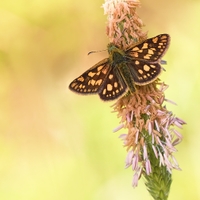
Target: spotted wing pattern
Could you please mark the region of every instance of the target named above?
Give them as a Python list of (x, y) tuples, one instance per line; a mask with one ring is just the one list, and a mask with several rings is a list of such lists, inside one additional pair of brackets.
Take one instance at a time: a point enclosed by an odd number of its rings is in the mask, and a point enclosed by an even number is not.
[(158, 76), (161, 72), (161, 67), (160, 62), (165, 53), (168, 48), (170, 41), (170, 36), (167, 34), (162, 34), (152, 38), (148, 39), (142, 43), (136, 46), (134, 46), (130, 48), (126, 51), (126, 53), (128, 60), (127, 64), (129, 67), (132, 75), (134, 79), (135, 84), (140, 85), (145, 85), (154, 81)]
[(104, 59), (85, 72), (80, 76), (70, 83), (69, 87), (71, 90), (81, 94), (91, 94), (98, 93), (101, 99), (106, 101), (111, 100), (117, 99), (119, 97), (125, 92), (127, 88), (131, 89), (132, 87), (132, 92), (134, 92), (134, 85), (145, 85), (150, 83), (154, 81), (159, 75), (162, 69), (160, 64), (161, 60), (165, 53), (168, 48), (170, 41), (170, 36), (167, 34), (160, 34), (160, 35), (150, 38), (139, 44), (131, 47), (124, 51), (120, 49), (112, 44), (110, 44), (108, 50), (109, 54), (109, 58)]

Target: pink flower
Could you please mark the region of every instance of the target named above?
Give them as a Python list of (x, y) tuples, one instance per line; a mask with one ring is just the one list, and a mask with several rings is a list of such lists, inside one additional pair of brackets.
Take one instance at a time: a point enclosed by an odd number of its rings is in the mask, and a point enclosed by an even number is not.
[[(173, 154), (178, 150), (174, 147), (182, 141), (182, 137), (177, 128), (180, 129), (186, 123), (179, 118), (174, 116), (172, 112), (167, 109), (165, 103), (168, 102), (176, 105), (173, 101), (166, 99), (164, 93), (169, 86), (157, 79), (153, 82), (141, 85), (143, 86), (136, 85), (136, 91), (132, 93), (128, 93), (117, 101), (113, 106), (114, 111), (118, 113), (118, 117), (121, 117), (121, 125), (117, 127), (114, 131), (124, 128), (127, 130), (127, 134), (123, 134), (120, 136), (128, 152), (127, 154), (125, 168), (132, 166), (132, 169), (135, 173), (133, 177), (133, 187), (136, 187), (141, 176), (144, 175), (147, 181), (146, 185), (152, 189), (153, 187), (152, 182), (156, 181), (152, 175), (152, 171), (164, 176), (163, 180), (166, 180), (166, 189), (164, 193), (169, 193), (169, 190), (171, 181), (168, 174), (172, 172), (172, 169), (180, 170), (178, 163), (174, 157)], [(103, 6), (105, 12), (108, 16), (107, 33), (109, 40), (123, 50), (125, 50), (129, 47), (143, 42), (147, 37), (147, 32), (142, 32), (143, 23), (136, 13), (136, 9), (140, 6), (139, 0), (106, 0)], [(167, 63), (161, 60), (162, 65)], [(150, 53), (153, 50), (149, 49)], [(151, 194), (153, 197), (153, 192)]]

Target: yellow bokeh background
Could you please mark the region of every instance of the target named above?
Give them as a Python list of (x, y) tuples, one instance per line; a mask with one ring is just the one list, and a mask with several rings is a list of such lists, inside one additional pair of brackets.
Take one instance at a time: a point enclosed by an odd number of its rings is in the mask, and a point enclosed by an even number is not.
[[(119, 120), (110, 106), (115, 102), (102, 102), (97, 95), (91, 96), (82, 96), (69, 91), (68, 86), (71, 81), (101, 59), (107, 56), (106, 52), (87, 55), (90, 50), (104, 50), (109, 40), (105, 34), (106, 18), (101, 7), (103, 0), (92, 1), (56, 0), (31, 1), (17, 0), (0, 1), (0, 200), (49, 200), (62, 199), (73, 200), (77, 199), (92, 200), (151, 199), (144, 185), (144, 180), (140, 179), (138, 188), (133, 189), (131, 185), (133, 173), (131, 169), (124, 169), (124, 162), (126, 155), (126, 151), (118, 136), (126, 130), (115, 133), (111, 131), (119, 124)], [(199, 168), (200, 136), (199, 132), (200, 114), (200, 60), (199, 56), (200, 48), (200, 1), (180, 1), (176, 0), (162, 1), (152, 1), (144, 0), (138, 12), (145, 25), (144, 30), (148, 30), (148, 36), (152, 37), (161, 33), (167, 33), (171, 35), (171, 45), (164, 59), (167, 60), (166, 71), (161, 75), (161, 79), (170, 86), (166, 93), (166, 97), (176, 102), (178, 106), (167, 104), (168, 109), (172, 111), (175, 115), (185, 120), (187, 124), (181, 132), (184, 138), (183, 142), (177, 146), (178, 152), (174, 155), (183, 171), (173, 171), (173, 180), (169, 200), (177, 200), (200, 199), (200, 172)]]

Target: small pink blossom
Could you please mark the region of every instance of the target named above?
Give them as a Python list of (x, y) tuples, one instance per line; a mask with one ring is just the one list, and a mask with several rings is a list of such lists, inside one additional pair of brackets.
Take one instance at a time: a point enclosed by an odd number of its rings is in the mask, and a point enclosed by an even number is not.
[(133, 187), (137, 187), (138, 183), (139, 178), (140, 179), (142, 171), (142, 167), (138, 167), (135, 171), (136, 171), (133, 177), (132, 187), (133, 185)]
[(148, 160), (150, 159), (146, 160), (145, 165), (146, 171), (147, 176), (148, 175), (152, 172), (151, 167), (150, 160)]
[(117, 132), (118, 131), (124, 127), (124, 124), (120, 124), (119, 126), (114, 129), (113, 128), (113, 132)]

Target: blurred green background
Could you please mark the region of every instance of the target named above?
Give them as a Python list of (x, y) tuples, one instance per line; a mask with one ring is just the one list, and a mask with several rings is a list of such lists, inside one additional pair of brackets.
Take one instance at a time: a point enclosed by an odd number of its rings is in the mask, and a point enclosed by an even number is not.
[[(151, 199), (141, 179), (137, 188), (133, 189), (131, 185), (133, 173), (131, 169), (124, 169), (124, 163), (126, 152), (118, 136), (126, 130), (115, 133), (111, 131), (119, 124), (119, 120), (110, 106), (115, 102), (102, 102), (97, 95), (91, 96), (82, 96), (69, 91), (68, 86), (71, 81), (101, 59), (107, 56), (106, 52), (87, 55), (88, 51), (105, 49), (108, 39), (105, 33), (106, 18), (101, 7), (103, 0), (87, 0), (83, 1), (65, 0), (37, 0), (33, 1), (25, 0), (8, 0), (0, 2), (0, 200), (36, 200), (75, 199), (92, 200)], [(148, 30), (149, 38), (161, 33), (169, 33), (172, 39), (170, 48), (165, 57), (168, 63), (165, 67), (166, 72), (161, 75), (161, 79), (170, 86), (166, 93), (166, 97), (176, 102), (178, 106), (167, 104), (168, 109), (173, 111), (175, 115), (185, 120), (187, 124), (181, 132), (184, 137), (183, 142), (177, 146), (178, 151), (175, 155), (183, 171), (173, 171), (173, 181), (169, 200), (177, 200), (200, 199), (200, 172), (199, 168), (200, 162), (199, 154), (200, 150), (199, 118), (200, 106), (200, 60), (199, 56), (200, 48), (200, 0), (182, 1), (177, 0), (161, 1), (154, 1), (142, 0), (142, 6), (138, 11), (145, 25), (144, 30)]]

